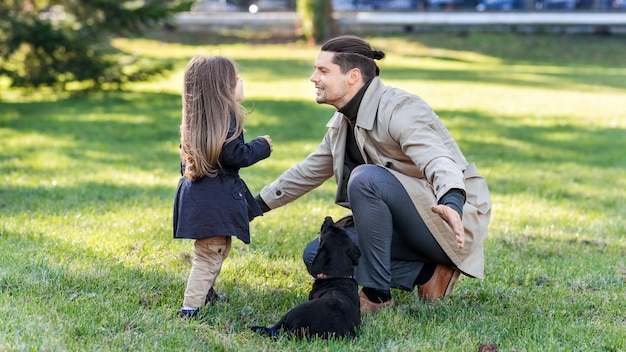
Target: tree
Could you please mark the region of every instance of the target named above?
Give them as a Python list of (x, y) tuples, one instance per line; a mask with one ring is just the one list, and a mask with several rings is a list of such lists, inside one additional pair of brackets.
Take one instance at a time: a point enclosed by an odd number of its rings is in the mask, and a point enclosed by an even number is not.
[(336, 34), (336, 25), (332, 15), (333, 13), (332, 0), (297, 0), (298, 11), (302, 18), (302, 33), (310, 42), (319, 43), (328, 38)]
[(171, 14), (173, 2), (165, 0), (68, 0), (64, 1), (18, 0), (3, 0), (0, 5), (0, 75), (8, 77), (13, 87), (38, 87), (47, 86), (59, 89), (65, 89), (68, 82), (79, 82), (83, 89), (99, 89), (106, 84), (113, 83), (118, 87), (125, 82), (145, 79), (149, 76), (163, 71), (167, 67), (137, 68), (129, 70), (128, 62), (122, 64), (108, 43), (108, 39), (114, 35), (128, 35), (165, 24)]

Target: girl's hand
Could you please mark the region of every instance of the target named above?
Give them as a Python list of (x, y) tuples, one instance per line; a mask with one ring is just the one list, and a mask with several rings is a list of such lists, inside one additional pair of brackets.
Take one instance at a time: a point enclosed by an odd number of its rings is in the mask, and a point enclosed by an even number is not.
[(270, 150), (273, 151), (272, 139), (271, 139), (269, 135), (265, 135), (263, 136), (262, 136), (268, 143), (270, 147)]

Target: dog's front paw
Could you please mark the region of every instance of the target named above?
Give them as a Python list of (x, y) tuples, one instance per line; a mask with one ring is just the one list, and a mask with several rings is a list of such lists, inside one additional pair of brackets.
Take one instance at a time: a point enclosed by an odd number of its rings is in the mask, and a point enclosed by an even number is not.
[(254, 326), (250, 327), (251, 330), (273, 338), (275, 339), (279, 337), (280, 333), (277, 329), (268, 327), (260, 326)]

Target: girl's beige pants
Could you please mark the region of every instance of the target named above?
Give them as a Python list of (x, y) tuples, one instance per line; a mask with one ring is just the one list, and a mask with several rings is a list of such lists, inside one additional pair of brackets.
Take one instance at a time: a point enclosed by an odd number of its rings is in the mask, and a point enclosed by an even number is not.
[(205, 304), (207, 295), (210, 289), (214, 284), (221, 270), (223, 261), (227, 257), (231, 247), (232, 239), (230, 236), (216, 236), (200, 240), (196, 240), (194, 244), (194, 257), (184, 296), (183, 306), (186, 307), (200, 308)]

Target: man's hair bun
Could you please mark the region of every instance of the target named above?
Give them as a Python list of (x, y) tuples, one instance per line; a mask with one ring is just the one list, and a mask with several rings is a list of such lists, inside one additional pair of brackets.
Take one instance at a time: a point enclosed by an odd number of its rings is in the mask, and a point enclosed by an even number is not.
[(377, 50), (372, 50), (372, 58), (375, 60), (380, 60), (384, 58), (385, 57), (385, 53), (383, 51)]

